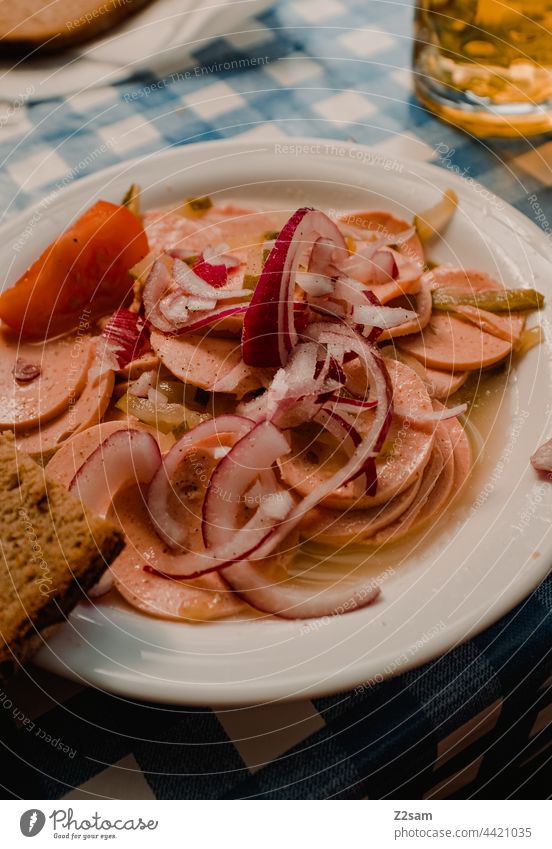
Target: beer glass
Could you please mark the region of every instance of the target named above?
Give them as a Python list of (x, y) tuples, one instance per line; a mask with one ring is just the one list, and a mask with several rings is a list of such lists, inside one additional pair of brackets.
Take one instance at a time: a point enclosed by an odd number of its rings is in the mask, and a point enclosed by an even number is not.
[(552, 0), (417, 0), (415, 12), (414, 77), (417, 96), (424, 105), (444, 119), (478, 136), (525, 136), (552, 130)]

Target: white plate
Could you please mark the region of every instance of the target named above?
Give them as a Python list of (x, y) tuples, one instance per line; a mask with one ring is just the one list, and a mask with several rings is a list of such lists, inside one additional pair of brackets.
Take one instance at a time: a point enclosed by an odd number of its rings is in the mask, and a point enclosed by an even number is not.
[[(528, 353), (511, 374), (492, 433), (485, 446), (486, 466), (477, 471), (464, 504), (442, 529), (434, 529), (423, 542), (412, 546), (411, 555), (384, 576), (382, 597), (375, 605), (354, 613), (308, 623), (276, 621), (242, 623), (228, 622), (198, 626), (154, 620), (115, 605), (79, 606), (36, 658), (40, 665), (59, 674), (123, 695), (156, 701), (200, 705), (232, 705), (319, 696), (392, 675), (424, 663), (485, 628), (519, 602), (545, 577), (552, 559), (552, 486), (537, 479), (529, 464), (529, 455), (550, 433), (552, 373), (548, 343)], [(454, 186), (460, 198), (459, 209), (445, 241), (432, 251), (432, 257), (487, 269), (511, 285), (534, 285), (546, 294), (551, 305), (550, 248), (545, 235), (510, 206), (443, 170), (429, 165), (388, 159), (357, 145), (293, 139), (293, 149), (281, 142), (257, 144), (236, 140), (188, 146), (115, 167), (85, 179), (59, 194), (48, 206), (27, 211), (1, 230), (1, 258), (10, 284), (68, 222), (99, 197), (118, 201), (132, 180), (142, 184), (147, 206), (162, 205), (186, 196), (201, 194), (290, 209), (307, 204), (327, 210), (385, 208), (408, 217), (434, 202), (443, 188)], [(33, 229), (22, 250), (12, 249), (28, 225)], [(540, 319), (547, 326), (551, 312), (550, 305)]]
[[(143, 70), (160, 77), (173, 75), (188, 68), (189, 80), (195, 77), (192, 55), (205, 47), (211, 39), (237, 32), (247, 19), (263, 13), (271, 4), (272, 0), (219, 0), (212, 4), (199, 0), (157, 0), (131, 16), (115, 28), (84, 44), (58, 54), (34, 56), (30, 62), (0, 61), (0, 73), (2, 77), (2, 98), (9, 101), (22, 99), (31, 102), (86, 92), (94, 87), (112, 85)], [(148, 85), (137, 91), (138, 98), (148, 93)], [(244, 27), (253, 29), (259, 25), (253, 20)], [(155, 86), (170, 85), (172, 81), (165, 79)], [(220, 65), (221, 72), (225, 69), (223, 61)]]

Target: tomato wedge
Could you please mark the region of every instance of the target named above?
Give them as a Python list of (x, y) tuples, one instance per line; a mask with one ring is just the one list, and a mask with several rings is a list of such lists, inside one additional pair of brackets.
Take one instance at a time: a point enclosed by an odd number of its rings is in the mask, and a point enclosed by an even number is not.
[(50, 245), (13, 286), (0, 295), (0, 318), (22, 338), (35, 339), (57, 335), (84, 325), (126, 304), (134, 284), (128, 271), (148, 253), (148, 240), (140, 220), (125, 207), (105, 201), (98, 201)]

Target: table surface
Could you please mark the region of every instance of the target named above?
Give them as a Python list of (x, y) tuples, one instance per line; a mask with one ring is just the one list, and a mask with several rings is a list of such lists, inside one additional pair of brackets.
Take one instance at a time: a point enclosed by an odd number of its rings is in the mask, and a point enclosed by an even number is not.
[[(29, 798), (376, 798), (503, 797), (505, 777), (516, 767), (516, 787), (523, 785), (536, 795), (534, 775), (542, 776), (550, 757), (550, 719), (552, 579), (548, 579), (522, 604), (488, 631), (430, 664), (367, 690), (304, 702), (235, 710), (185, 709), (133, 702), (55, 678), (32, 667), (0, 687), (0, 704), (17, 724), (4, 735), (5, 754), (15, 767), (0, 774), (7, 791)], [(120, 85), (94, 89), (62, 100), (10, 106), (0, 124), (2, 220), (80, 177), (130, 157), (196, 141), (240, 136), (261, 140), (305, 135), (357, 140), (388, 154), (435, 162), (481, 182), (549, 230), (552, 217), (552, 142), (542, 138), (530, 142), (480, 142), (437, 121), (416, 102), (411, 90), (412, 7), (410, 2), (350, 0), (288, 0), (236, 32), (197, 48), (187, 73), (156, 80), (144, 74)]]

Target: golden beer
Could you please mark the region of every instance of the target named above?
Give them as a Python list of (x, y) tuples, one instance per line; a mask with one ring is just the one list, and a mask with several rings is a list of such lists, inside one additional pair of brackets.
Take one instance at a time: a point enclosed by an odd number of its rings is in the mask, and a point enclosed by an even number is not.
[(424, 105), (445, 119), (479, 136), (518, 136), (546, 132), (552, 130), (552, 0), (417, 0), (415, 18), (414, 74), (416, 93)]

